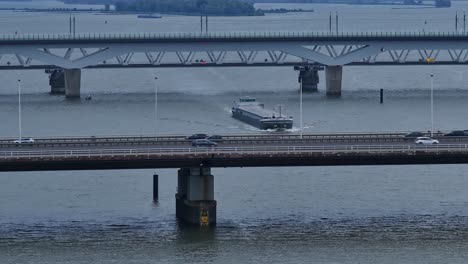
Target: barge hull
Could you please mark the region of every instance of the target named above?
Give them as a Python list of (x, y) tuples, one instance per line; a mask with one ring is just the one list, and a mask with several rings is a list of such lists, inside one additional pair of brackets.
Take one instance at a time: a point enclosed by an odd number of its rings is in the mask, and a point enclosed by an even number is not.
[(242, 110), (237, 109), (233, 109), (232, 114), (233, 118), (235, 118), (248, 124), (256, 127), (263, 130), (270, 129), (291, 129), (292, 127), (292, 120), (263, 120), (259, 118), (254, 118), (248, 115), (249, 114), (244, 114)]

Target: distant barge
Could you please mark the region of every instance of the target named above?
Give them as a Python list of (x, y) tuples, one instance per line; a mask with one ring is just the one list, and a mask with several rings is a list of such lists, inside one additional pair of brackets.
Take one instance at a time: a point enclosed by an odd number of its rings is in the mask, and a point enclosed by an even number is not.
[(265, 109), (263, 104), (258, 103), (255, 98), (247, 97), (242, 97), (235, 101), (232, 110), (232, 117), (263, 130), (270, 129), (291, 129), (293, 125), (293, 119), (290, 117), (286, 117), (282, 115), (281, 111), (277, 112), (272, 110)]
[(142, 14), (137, 16), (139, 17), (137, 18), (147, 18), (158, 19), (163, 17), (159, 14)]

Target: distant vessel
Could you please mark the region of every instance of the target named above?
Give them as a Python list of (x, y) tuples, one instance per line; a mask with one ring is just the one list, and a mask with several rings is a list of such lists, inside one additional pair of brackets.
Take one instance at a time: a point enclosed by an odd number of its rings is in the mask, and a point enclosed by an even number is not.
[(263, 104), (258, 103), (255, 98), (247, 97), (242, 97), (235, 101), (232, 110), (232, 116), (237, 119), (254, 126), (260, 129), (291, 129), (293, 124), (293, 119), (282, 115), (281, 110), (278, 112), (271, 110), (265, 109)]
[(449, 0), (435, 0), (435, 7), (436, 7), (440, 8), (451, 7), (451, 1)]
[(161, 18), (163, 17), (159, 14), (141, 14), (143, 15), (138, 15), (138, 18), (152, 18), (154, 19)]

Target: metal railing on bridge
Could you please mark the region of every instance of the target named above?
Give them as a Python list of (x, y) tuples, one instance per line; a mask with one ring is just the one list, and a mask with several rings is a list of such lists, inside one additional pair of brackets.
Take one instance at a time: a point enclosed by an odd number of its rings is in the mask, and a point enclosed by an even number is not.
[(182, 155), (194, 155), (202, 153), (221, 154), (249, 154), (251, 155), (265, 153), (323, 153), (400, 153), (420, 153), (425, 152), (433, 154), (452, 152), (468, 152), (468, 144), (438, 144), (436, 145), (355, 145), (315, 146), (259, 146), (237, 147), (208, 147), (168, 148), (123, 149), (59, 150), (25, 151), (0, 151), (0, 158), (7, 160), (27, 158), (70, 158), (89, 157), (130, 156), (143, 156)]
[(195, 40), (199, 39), (204, 40), (210, 39), (214, 40), (231, 39), (251, 39), (266, 40), (273, 39), (275, 40), (282, 39), (286, 41), (289, 39), (326, 38), (341, 39), (378, 38), (382, 39), (387, 38), (424, 38), (429, 37), (433, 40), (437, 38), (443, 39), (448, 38), (468, 38), (468, 32), (456, 31), (386, 31), (338, 32), (340, 33), (326, 31), (320, 32), (315, 31), (299, 32), (280, 31), (272, 32), (258, 32), (254, 31), (250, 32), (247, 31), (243, 32), (210, 32), (206, 33), (188, 32), (167, 32), (158, 33), (150, 32), (128, 33), (94, 33), (66, 34), (4, 34), (0, 35), (0, 44), (5, 41), (6, 45), (10, 41), (60, 41), (64, 40), (68, 41), (73, 40), (77, 41), (84, 40), (103, 40), (107, 41), (120, 40)]
[[(302, 140), (298, 134), (279, 134), (274, 133), (268, 134), (235, 134), (221, 135), (219, 142), (228, 143), (228, 144), (237, 143), (255, 144), (287, 142), (358, 142), (374, 141), (385, 142), (397, 142), (413, 140), (404, 136), (408, 133), (406, 132), (388, 132), (370, 133), (357, 132), (353, 133), (326, 133), (304, 134)], [(67, 146), (73, 146), (77, 147), (82, 146), (119, 145), (123, 145), (178, 144), (183, 145), (191, 142), (186, 135), (169, 135), (153, 136), (143, 135), (141, 136), (125, 136), (73, 137), (35, 138), (35, 143), (24, 145), (28, 147)], [(14, 143), (14, 139), (8, 138), (0, 139), (0, 148), (10, 147), (23, 147), (21, 145)], [(451, 141), (458, 141), (466, 139), (466, 137), (444, 137), (444, 140)], [(437, 132), (433, 137), (441, 137), (443, 133)]]

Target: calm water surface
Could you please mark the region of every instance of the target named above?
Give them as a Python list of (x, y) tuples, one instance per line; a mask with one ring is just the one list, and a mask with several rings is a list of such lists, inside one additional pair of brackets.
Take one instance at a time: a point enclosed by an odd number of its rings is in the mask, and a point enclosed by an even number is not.
[[(244, 168), (212, 169), (215, 176), (215, 196), (218, 203), (218, 227), (212, 230), (190, 229), (175, 221), (176, 170), (160, 170), (160, 203), (151, 203), (151, 170), (0, 173), (0, 263), (267, 263), (466, 263), (468, 248), (468, 182), (466, 165), (438, 165), (434, 166), (392, 166), (265, 168)], [(344, 72), (343, 98), (327, 99), (324, 94), (324, 81), (319, 85), (320, 93), (304, 95), (305, 132), (393, 131), (429, 130), (429, 74), (435, 73), (435, 125), (439, 130), (468, 129), (468, 93), (465, 67), (347, 67)], [(133, 135), (150, 134), (155, 132), (152, 69), (134, 70), (83, 70), (82, 94), (93, 94), (92, 101), (67, 101), (62, 97), (48, 95), (48, 79), (42, 71), (0, 72), (0, 137), (17, 136), (17, 101), (15, 83), (18, 75), (24, 81), (23, 114), (24, 134), (32, 137), (71, 135)], [(158, 132), (163, 134), (220, 133), (258, 133), (261, 132), (231, 118), (229, 112), (232, 101), (242, 95), (253, 95), (271, 108), (280, 104), (298, 121), (297, 75), (289, 68), (212, 69), (157, 69), (160, 91)], [(452, 30), (454, 11), (467, 7), (456, 1), (451, 9), (402, 9), (382, 6), (366, 7), (314, 5), (315, 13), (269, 15), (264, 17), (212, 17), (210, 27), (213, 31), (327, 30), (329, 11), (339, 11), (343, 30), (422, 30), (423, 26), (436, 30)], [(168, 16), (160, 20), (138, 20), (136, 16), (78, 14), (79, 32), (130, 32), (197, 31), (197, 17)], [(0, 12), (1, 33), (66, 32), (66, 14)], [(379, 104), (378, 91), (385, 88), (385, 104)], [(259, 7), (275, 7), (279, 5), (265, 4)], [(306, 5), (290, 5), (302, 8), (311, 7)], [(288, 133), (298, 133), (295, 128)]]

